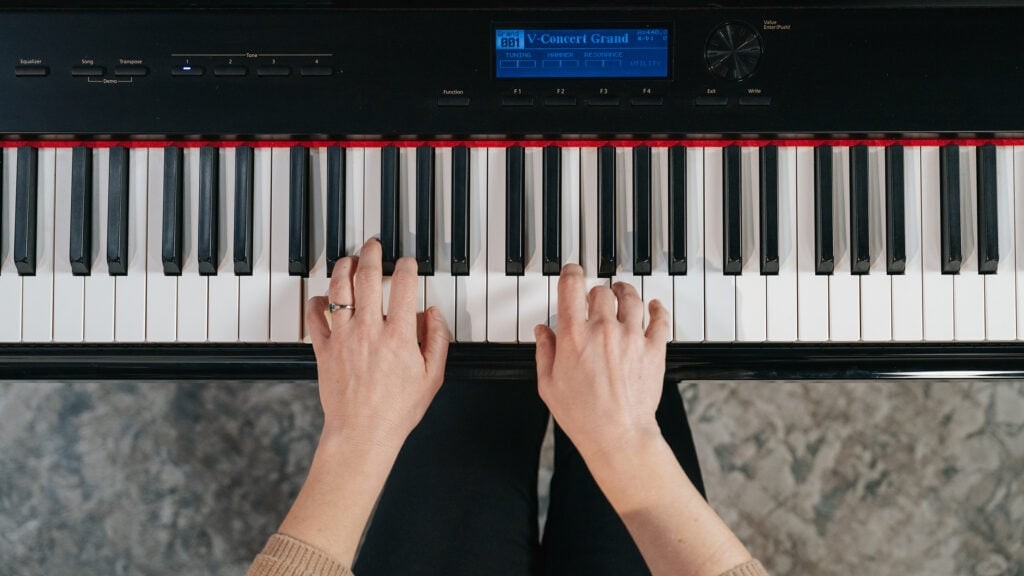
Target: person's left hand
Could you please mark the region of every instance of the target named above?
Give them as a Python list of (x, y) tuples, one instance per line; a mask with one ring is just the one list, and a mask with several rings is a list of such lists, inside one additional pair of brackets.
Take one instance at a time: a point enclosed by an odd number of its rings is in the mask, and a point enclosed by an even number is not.
[[(382, 250), (379, 240), (372, 238), (363, 245), (359, 257), (347, 257), (337, 262), (332, 274), (328, 296), (311, 297), (307, 307), (306, 318), (317, 361), (320, 396), (325, 415), (325, 433), (341, 432), (349, 441), (375, 446), (400, 447), (414, 427), (418, 424), (442, 383), (451, 334), (438, 310), (433, 309), (417, 314), (419, 284), (415, 259), (403, 258), (398, 261), (391, 279), (391, 289), (387, 318), (382, 314)], [(343, 309), (325, 313), (330, 303), (354, 305), (354, 310)]]

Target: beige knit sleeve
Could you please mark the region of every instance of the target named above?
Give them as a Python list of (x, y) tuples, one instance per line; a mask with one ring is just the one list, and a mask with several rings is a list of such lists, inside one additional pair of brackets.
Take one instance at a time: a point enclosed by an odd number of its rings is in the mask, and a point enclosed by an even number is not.
[(274, 534), (268, 541), (263, 550), (256, 558), (247, 571), (247, 576), (353, 576), (348, 568), (319, 549), (294, 538), (281, 534)]
[(755, 559), (730, 569), (719, 576), (768, 576), (767, 572), (759, 561)]

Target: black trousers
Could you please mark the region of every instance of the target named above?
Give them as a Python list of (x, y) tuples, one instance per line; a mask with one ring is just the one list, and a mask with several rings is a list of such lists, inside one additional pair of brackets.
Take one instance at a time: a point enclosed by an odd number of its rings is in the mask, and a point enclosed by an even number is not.
[[(549, 415), (532, 382), (449, 381), (444, 384), (419, 426), (413, 431), (399, 455), (388, 480), (354, 566), (355, 576), (469, 576), (559, 576), (646, 575), (650, 574), (632, 538), (596, 484), (579, 453), (561, 429), (555, 426), (555, 467), (543, 540), (539, 541), (537, 491), (539, 454)], [(688, 475), (703, 495), (703, 484), (686, 415), (676, 384), (666, 381), (657, 415), (661, 430)]]

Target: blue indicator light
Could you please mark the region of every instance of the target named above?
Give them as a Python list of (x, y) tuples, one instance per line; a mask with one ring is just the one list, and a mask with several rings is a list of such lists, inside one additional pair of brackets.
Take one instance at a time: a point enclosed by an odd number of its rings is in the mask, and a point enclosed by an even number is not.
[(667, 28), (573, 29), (533, 29), (501, 28), (495, 30), (495, 69), (497, 78), (665, 78), (669, 75), (669, 32)]

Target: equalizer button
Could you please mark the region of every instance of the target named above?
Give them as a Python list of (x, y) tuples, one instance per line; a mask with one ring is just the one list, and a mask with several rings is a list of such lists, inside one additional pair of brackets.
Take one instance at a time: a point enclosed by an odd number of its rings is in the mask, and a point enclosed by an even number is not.
[(15, 67), (15, 76), (20, 77), (41, 77), (48, 76), (49, 72), (49, 68), (47, 66), (37, 65), (19, 65)]

